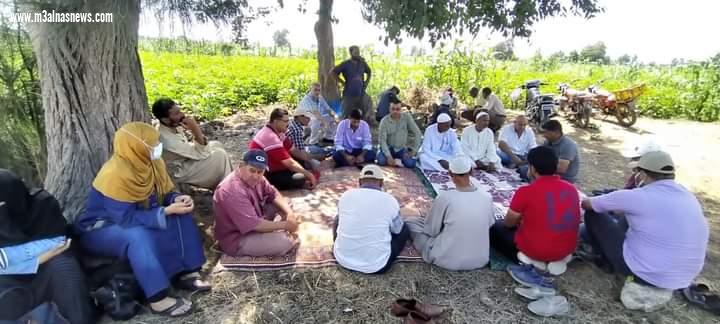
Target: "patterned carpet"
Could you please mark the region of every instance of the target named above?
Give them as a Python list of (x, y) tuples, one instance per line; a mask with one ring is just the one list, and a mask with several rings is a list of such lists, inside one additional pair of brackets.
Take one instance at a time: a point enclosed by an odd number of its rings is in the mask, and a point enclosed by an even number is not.
[[(343, 192), (358, 186), (359, 169), (352, 167), (324, 170), (316, 190), (299, 190), (282, 192), (291, 202), (296, 213), (302, 222), (297, 233), (301, 242), (298, 248), (287, 255), (279, 257), (253, 257), (247, 256), (235, 257), (223, 255), (216, 270), (247, 271), (255, 271), (272, 270), (307, 267), (318, 267), (336, 265), (332, 252), (332, 227), (337, 211), (337, 202)], [(432, 198), (423, 179), (414, 170), (402, 168), (383, 168), (385, 172), (385, 190), (399, 200), (402, 218), (424, 217), (430, 209), (432, 202)], [(410, 262), (421, 262), (422, 260), (413, 246), (409, 243), (399, 257), (399, 261)]]

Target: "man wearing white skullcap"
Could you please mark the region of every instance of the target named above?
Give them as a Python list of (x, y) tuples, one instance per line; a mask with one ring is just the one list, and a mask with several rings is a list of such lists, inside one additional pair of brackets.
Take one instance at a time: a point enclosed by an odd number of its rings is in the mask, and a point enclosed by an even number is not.
[(419, 158), (422, 169), (431, 170), (447, 170), (449, 167), (449, 162), (452, 158), (461, 154), (460, 143), (457, 137), (455, 130), (451, 129), (451, 122), (452, 118), (447, 114), (439, 114), (436, 123), (427, 127), (424, 134), (423, 144), (420, 150)]
[(500, 158), (497, 154), (497, 148), (494, 142), (494, 132), (488, 128), (490, 117), (487, 112), (479, 111), (474, 119), (476, 124), (468, 126), (463, 130), (461, 141), (461, 147), (463, 152), (473, 163), (475, 168), (492, 172), (496, 170), (500, 164)]

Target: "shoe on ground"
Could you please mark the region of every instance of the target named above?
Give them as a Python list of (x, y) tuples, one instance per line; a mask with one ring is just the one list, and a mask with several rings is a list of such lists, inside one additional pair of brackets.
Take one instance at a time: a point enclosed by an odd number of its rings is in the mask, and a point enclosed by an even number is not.
[(409, 324), (433, 324), (435, 323), (430, 316), (427, 315), (417, 311), (411, 311), (405, 318), (405, 319), (404, 323)]
[(391, 313), (396, 316), (401, 317), (408, 315), (411, 312), (417, 312), (421, 313), (430, 317), (436, 317), (442, 314), (446, 310), (442, 306), (433, 304), (425, 303), (421, 303), (414, 299), (397, 299), (395, 303), (391, 307)]
[(671, 300), (674, 292), (671, 290), (648, 286), (631, 281), (627, 281), (623, 287), (621, 294), (621, 301), (626, 308), (632, 310), (641, 310), (647, 312), (652, 312), (659, 309)]
[(529, 288), (525, 287), (517, 287), (514, 291), (519, 295), (525, 298), (532, 300), (537, 300), (545, 297), (554, 296), (557, 294), (556, 290), (552, 288), (536, 287)]
[(547, 317), (565, 315), (570, 311), (570, 307), (567, 299), (563, 296), (548, 296), (532, 302), (528, 305), (528, 309), (533, 313), (537, 315)]
[(515, 281), (524, 286), (529, 288), (536, 287), (550, 288), (554, 289), (554, 282), (553, 278), (546, 276), (540, 275), (533, 265), (525, 264), (519, 265), (512, 265), (508, 266), (508, 271), (511, 276)]

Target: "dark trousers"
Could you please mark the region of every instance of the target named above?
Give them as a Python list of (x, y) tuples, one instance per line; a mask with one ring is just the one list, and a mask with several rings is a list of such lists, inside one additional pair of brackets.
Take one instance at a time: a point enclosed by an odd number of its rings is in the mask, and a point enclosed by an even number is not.
[(519, 262), (517, 255), (519, 251), (514, 241), (515, 235), (517, 231), (517, 227), (509, 228), (504, 225), (504, 221), (500, 220), (490, 227), (489, 235), (491, 247), (504, 256), (515, 263)]
[[(373, 274), (381, 274), (386, 272), (390, 269), (392, 265), (404, 248), (407, 242), (410, 238), (410, 231), (407, 224), (403, 224), (401, 231), (397, 234), (391, 233), (391, 253), (385, 266)], [(336, 241), (337, 235), (338, 221), (339, 217), (336, 216), (335, 221), (333, 225), (333, 241)]]
[(76, 259), (68, 251), (40, 265), (37, 273), (33, 275), (0, 275), (0, 320), (16, 320), (40, 304), (46, 302), (51, 302), (57, 305), (60, 314), (74, 324), (95, 323), (94, 312), (85, 278), (81, 268)]
[(633, 274), (626, 263), (623, 256), (623, 245), (628, 227), (627, 221), (624, 217), (603, 213), (599, 213), (589, 210), (584, 214), (585, 225), (590, 243), (594, 252), (600, 254), (601, 262), (610, 267), (613, 272), (624, 277), (630, 276), (634, 276), (636, 282), (646, 285), (651, 285)]
[[(333, 153), (333, 158), (335, 162), (335, 166), (338, 167), (348, 166), (349, 164), (346, 159), (344, 154), (346, 153), (356, 157), (363, 153), (364, 150), (360, 148), (361, 149), (354, 149), (350, 152), (340, 150), (336, 150), (334, 154)], [(376, 156), (376, 151), (372, 149), (365, 151), (364, 161), (359, 163), (374, 163)]]
[(284, 190), (299, 189), (304, 187), (306, 179), (304, 177), (300, 179), (293, 179), (294, 172), (290, 170), (281, 170), (283, 171), (271, 172), (266, 172), (265, 175), (266, 179), (278, 190)]

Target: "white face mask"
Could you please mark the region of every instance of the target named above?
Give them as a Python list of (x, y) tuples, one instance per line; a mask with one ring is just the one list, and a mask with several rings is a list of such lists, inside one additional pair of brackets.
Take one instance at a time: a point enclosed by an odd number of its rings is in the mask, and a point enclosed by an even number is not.
[(161, 141), (158, 145), (153, 148), (152, 147), (151, 156), (151, 160), (157, 160), (161, 158), (162, 157), (163, 147), (162, 143)]

